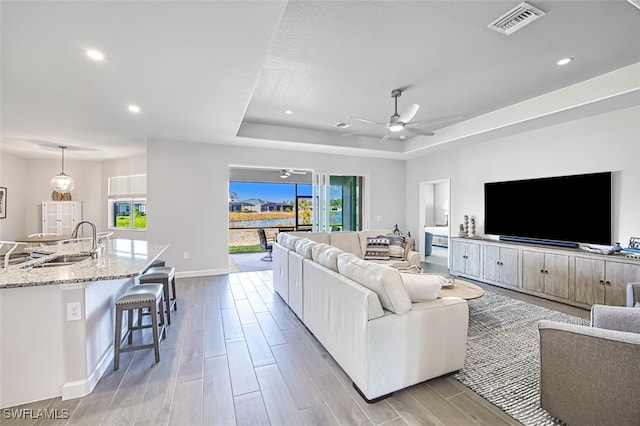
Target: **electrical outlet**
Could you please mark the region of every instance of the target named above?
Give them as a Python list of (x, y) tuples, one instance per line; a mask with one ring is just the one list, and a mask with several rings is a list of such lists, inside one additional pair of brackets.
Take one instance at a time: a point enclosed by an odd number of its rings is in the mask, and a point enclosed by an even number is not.
[(382, 217), (383, 216), (380, 215), (376, 216), (376, 221), (380, 221), (378, 222), (382, 221)]
[(82, 315), (81, 310), (81, 303), (79, 302), (73, 302), (71, 303), (67, 303), (67, 321), (74, 321), (81, 320)]
[(189, 252), (187, 251), (185, 251), (183, 255), (184, 260), (185, 259), (189, 259)]

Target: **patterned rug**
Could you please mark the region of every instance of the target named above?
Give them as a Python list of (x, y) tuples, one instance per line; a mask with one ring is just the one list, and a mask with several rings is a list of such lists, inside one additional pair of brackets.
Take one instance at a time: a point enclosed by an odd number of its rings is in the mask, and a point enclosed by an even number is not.
[(512, 417), (525, 425), (562, 425), (539, 407), (539, 339), (537, 324), (540, 319), (547, 319), (567, 323), (588, 325), (590, 321), (551, 310), (494, 293), (487, 292), (483, 297), (469, 301), (469, 324), (467, 350), (467, 355), (464, 368), (452, 376)]

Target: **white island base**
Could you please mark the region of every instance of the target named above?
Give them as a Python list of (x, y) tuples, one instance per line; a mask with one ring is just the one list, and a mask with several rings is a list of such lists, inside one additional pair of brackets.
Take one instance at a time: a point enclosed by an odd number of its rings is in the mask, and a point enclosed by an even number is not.
[[(1, 331), (0, 370), (1, 376), (0, 407), (4, 408), (35, 401), (61, 396), (63, 400), (87, 395), (91, 392), (105, 371), (112, 366), (114, 334), (115, 300), (134, 283), (134, 278), (96, 282), (15, 288), (0, 292), (0, 317)], [(67, 305), (80, 302), (79, 320), (68, 320)]]
[(68, 266), (37, 267), (37, 265), (65, 256), (86, 252), (90, 248), (81, 243), (36, 248), (42, 257), (0, 271), (0, 409), (56, 397), (70, 399), (90, 394), (107, 368), (113, 368), (115, 302), (128, 288), (137, 283), (139, 274), (166, 250), (167, 245), (150, 244), (145, 241), (115, 239), (109, 241), (105, 254), (96, 259), (88, 258)]

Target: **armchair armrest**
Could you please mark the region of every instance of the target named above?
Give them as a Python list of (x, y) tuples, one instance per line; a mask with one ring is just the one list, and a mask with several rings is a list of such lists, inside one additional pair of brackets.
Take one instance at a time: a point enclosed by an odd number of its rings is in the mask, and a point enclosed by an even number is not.
[(626, 305), (628, 307), (634, 307), (635, 304), (640, 302), (640, 282), (632, 282), (627, 284)]
[(421, 267), (420, 253), (415, 251), (410, 250), (407, 254), (406, 259), (408, 261), (410, 266), (414, 265), (418, 267)]
[(592, 305), (591, 312), (591, 323), (592, 327), (637, 333), (640, 333), (640, 309), (617, 306), (597, 305)]

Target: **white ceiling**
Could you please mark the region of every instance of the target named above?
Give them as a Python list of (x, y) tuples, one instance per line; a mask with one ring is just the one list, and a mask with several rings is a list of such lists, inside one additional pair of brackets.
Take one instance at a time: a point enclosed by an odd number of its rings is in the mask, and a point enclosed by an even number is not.
[[(481, 134), (480, 118), (496, 117), (492, 111), (506, 111), (510, 106), (640, 62), (640, 11), (625, 0), (581, 1), (529, 1), (547, 14), (509, 37), (486, 28), (488, 24), (520, 3), (516, 1), (254, 1), (26, 2), (1, 1), (1, 149), (29, 158), (59, 158), (58, 144), (68, 146), (67, 159), (109, 159), (141, 154), (156, 140), (164, 140), (293, 148), (319, 152), (329, 146), (344, 153), (403, 158), (429, 147), (461, 139), (454, 134)], [(351, 115), (385, 123), (393, 112), (392, 89), (405, 89), (397, 104), (400, 112), (412, 102), (422, 105), (413, 121), (425, 121), (425, 129), (436, 131), (436, 136), (378, 142), (383, 132), (362, 136), (341, 136), (348, 131), (372, 130), (373, 126), (347, 118)], [(631, 91), (626, 82), (614, 90), (616, 75), (599, 81), (598, 108), (583, 108), (597, 103), (574, 99), (572, 109), (562, 105), (568, 97), (557, 100), (560, 120), (640, 103), (640, 78), (631, 67)], [(106, 59), (99, 63), (87, 59), (84, 49), (101, 49)], [(143, 112), (134, 116), (125, 109), (131, 102), (139, 105)], [(344, 132), (331, 126), (341, 120), (354, 125)], [(576, 60), (561, 68), (554, 62), (567, 56)], [(525, 121), (520, 116), (511, 120), (533, 124), (533, 114)], [(450, 120), (434, 121), (437, 117), (456, 117)]]

